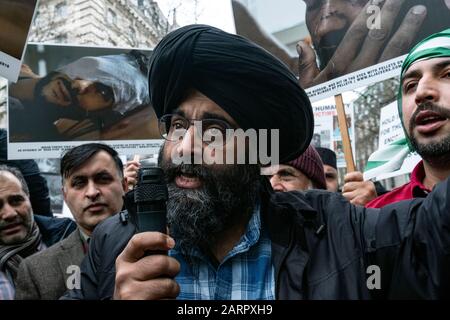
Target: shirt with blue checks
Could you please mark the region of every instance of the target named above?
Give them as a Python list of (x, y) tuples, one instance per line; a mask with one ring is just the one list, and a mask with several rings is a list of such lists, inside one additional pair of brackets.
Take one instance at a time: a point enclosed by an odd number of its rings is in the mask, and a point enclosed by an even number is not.
[(181, 263), (181, 270), (175, 279), (180, 286), (180, 293), (177, 299), (190, 300), (273, 300), (275, 296), (274, 289), (275, 285), (274, 270), (271, 259), (271, 243), (267, 231), (262, 227), (260, 215), (260, 206), (257, 204), (248, 224), (246, 231), (237, 244), (226, 256), (220, 264), (216, 264), (196, 247), (191, 251), (189, 263), (176, 247), (168, 253)]

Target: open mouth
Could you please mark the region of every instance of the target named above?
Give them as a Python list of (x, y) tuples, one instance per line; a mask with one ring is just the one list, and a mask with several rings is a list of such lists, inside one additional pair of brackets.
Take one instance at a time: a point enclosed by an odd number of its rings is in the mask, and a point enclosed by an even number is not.
[(200, 177), (198, 175), (191, 173), (186, 172), (182, 172), (176, 176), (175, 179), (175, 183), (179, 188), (192, 189), (198, 188), (202, 185), (202, 181)]
[(10, 224), (1, 228), (0, 231), (1, 232), (6, 235), (14, 234), (15, 233), (20, 230), (20, 229), (22, 225), (21, 223), (14, 223)]
[(448, 118), (444, 117), (437, 113), (432, 111), (422, 111), (415, 117), (415, 126), (418, 132), (422, 134), (430, 134), (436, 131), (442, 127), (446, 122)]

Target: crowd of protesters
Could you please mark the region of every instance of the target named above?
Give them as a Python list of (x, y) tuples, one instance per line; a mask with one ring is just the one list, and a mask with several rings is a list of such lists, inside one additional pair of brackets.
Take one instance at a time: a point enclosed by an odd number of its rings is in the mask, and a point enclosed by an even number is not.
[[(190, 25), (171, 32), (157, 45), (149, 62), (149, 92), (154, 110), (160, 121), (160, 133), (165, 140), (159, 154), (158, 165), (163, 169), (168, 190), (167, 211), (168, 233), (139, 232), (139, 222), (126, 200), (136, 182), (140, 163), (133, 160), (124, 165), (115, 150), (102, 143), (81, 144), (65, 152), (61, 159), (62, 194), (74, 218), (53, 218), (49, 205), (48, 190), (33, 162), (11, 162), (3, 154), (0, 169), (0, 299), (213, 299), (217, 300), (330, 299), (435, 299), (449, 297), (450, 239), (450, 126), (450, 28), (426, 38), (411, 50), (402, 67), (398, 105), (409, 147), (424, 158), (414, 170), (409, 183), (380, 196), (372, 182), (363, 180), (360, 172), (347, 175), (342, 193), (338, 190), (336, 156), (331, 150), (311, 146), (314, 124), (310, 101), (293, 73), (279, 60), (247, 39), (204, 25)], [(237, 147), (228, 136), (229, 129), (277, 129), (279, 133), (279, 164), (269, 167), (247, 161), (243, 163), (215, 162), (219, 149), (223, 158), (236, 153), (250, 154), (262, 146), (249, 143)], [(381, 281), (375, 290), (367, 285), (367, 267), (379, 266)], [(217, 138), (207, 141), (195, 139), (199, 132)], [(174, 156), (185, 159), (182, 163), (175, 163)]]

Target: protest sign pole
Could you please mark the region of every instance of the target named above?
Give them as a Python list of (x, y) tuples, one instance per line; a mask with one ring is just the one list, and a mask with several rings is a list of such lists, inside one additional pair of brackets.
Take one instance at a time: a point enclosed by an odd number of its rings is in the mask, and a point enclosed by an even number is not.
[(339, 95), (335, 95), (335, 100), (338, 119), (339, 127), (341, 135), (343, 145), (343, 149), (347, 168), (347, 172), (351, 172), (356, 171), (355, 164), (353, 159), (353, 155), (348, 129), (346, 118), (345, 109), (343, 99), (341, 94), (337, 94)]

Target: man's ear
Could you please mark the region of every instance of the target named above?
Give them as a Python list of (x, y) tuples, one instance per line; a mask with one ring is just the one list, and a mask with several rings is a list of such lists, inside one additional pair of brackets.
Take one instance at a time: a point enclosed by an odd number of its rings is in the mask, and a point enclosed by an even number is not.
[(125, 193), (128, 191), (128, 181), (127, 177), (124, 177), (122, 180), (122, 184), (123, 190)]
[(64, 182), (61, 188), (63, 196), (64, 201), (67, 202), (66, 200), (67, 196), (66, 191), (64, 184)]

